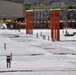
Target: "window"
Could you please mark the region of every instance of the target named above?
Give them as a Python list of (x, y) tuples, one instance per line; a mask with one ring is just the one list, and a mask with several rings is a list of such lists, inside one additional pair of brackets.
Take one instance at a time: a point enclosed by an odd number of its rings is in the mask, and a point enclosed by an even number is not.
[(53, 4), (51, 5), (55, 6), (55, 4)]
[(61, 6), (61, 4), (58, 5)]

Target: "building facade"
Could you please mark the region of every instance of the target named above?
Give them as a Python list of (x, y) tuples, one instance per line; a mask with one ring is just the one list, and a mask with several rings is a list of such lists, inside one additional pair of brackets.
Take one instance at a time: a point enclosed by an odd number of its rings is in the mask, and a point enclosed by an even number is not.
[(76, 4), (76, 0), (24, 0), (24, 2), (29, 2), (31, 4), (47, 4), (45, 5), (53, 3), (56, 1), (57, 2), (64, 2), (66, 4)]
[(46, 4), (46, 5), (50, 3), (51, 0), (24, 0), (25, 3), (28, 2), (32, 5), (37, 4)]
[(52, 7), (55, 7), (62, 8), (66, 5), (65, 4), (64, 2), (59, 2), (55, 3), (56, 2), (52, 3)]
[(23, 14), (23, 4), (19, 3), (12, 2), (1, 0), (0, 1), (0, 19), (5, 18), (13, 18), (24, 17)]

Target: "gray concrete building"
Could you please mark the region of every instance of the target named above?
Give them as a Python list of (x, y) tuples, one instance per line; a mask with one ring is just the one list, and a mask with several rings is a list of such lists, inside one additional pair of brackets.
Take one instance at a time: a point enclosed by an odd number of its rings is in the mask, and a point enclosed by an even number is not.
[(53, 6), (51, 7), (58, 8), (62, 8), (66, 5), (65, 4), (64, 2), (55, 2), (51, 4)]
[(33, 3), (40, 4), (50, 4), (56, 1), (59, 2), (64, 2), (66, 4), (76, 4), (76, 0), (24, 0), (24, 2), (29, 2), (31, 4), (35, 4)]
[(0, 19), (5, 18), (12, 18), (23, 17), (23, 4), (19, 3), (11, 2), (3, 0), (0, 0)]
[(51, 0), (24, 0), (25, 3), (28, 2), (32, 5), (35, 4), (49, 4)]
[(50, 4), (56, 1), (59, 2), (64, 2), (66, 4), (76, 4), (76, 0), (4, 0), (7, 1), (15, 2), (19, 3), (30, 2), (31, 5), (35, 3), (37, 3), (40, 4), (38, 3), (43, 4)]

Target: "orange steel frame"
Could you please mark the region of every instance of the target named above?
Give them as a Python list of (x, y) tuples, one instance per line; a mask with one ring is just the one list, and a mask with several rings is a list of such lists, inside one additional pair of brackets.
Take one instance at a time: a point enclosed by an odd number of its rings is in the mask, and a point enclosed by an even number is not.
[(51, 21), (51, 35), (52, 41), (56, 40), (59, 41), (60, 39), (60, 30), (59, 32), (60, 28), (60, 11), (58, 10), (51, 10), (50, 15), (51, 13), (50, 17), (51, 19), (50, 23)]
[(34, 16), (33, 11), (26, 11), (26, 34), (33, 34), (33, 20)]
[[(60, 39), (60, 30), (59, 32), (60, 28), (60, 10), (51, 10), (50, 15), (51, 21), (50, 19), (51, 25), (50, 23), (51, 27), (51, 35), (52, 41), (56, 40), (59, 41)], [(28, 11), (26, 13), (26, 34), (33, 34), (33, 28), (34, 14), (32, 10), (32, 12)]]

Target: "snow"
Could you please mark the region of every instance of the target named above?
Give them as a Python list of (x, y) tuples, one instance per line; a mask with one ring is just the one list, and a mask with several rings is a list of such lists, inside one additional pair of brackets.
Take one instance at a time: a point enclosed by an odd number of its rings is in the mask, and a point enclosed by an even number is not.
[[(39, 30), (33, 30), (33, 35), (26, 34), (26, 30), (20, 30), (20, 32), (17, 31), (19, 30), (12, 30), (4, 29), (0, 29), (0, 75), (76, 75), (76, 35), (72, 36), (64, 36), (66, 29), (60, 30), (60, 41), (51, 41), (51, 33), (50, 35), (51, 30), (49, 29), (43, 30), (45, 29)], [(12, 52), (12, 55), (11, 68), (7, 68), (6, 65), (6, 57), (7, 55), (11, 55)], [(68, 29), (66, 30), (70, 33), (76, 32), (76, 29)], [(42, 32), (42, 35), (45, 35), (45, 39), (40, 35)], [(6, 49), (4, 49), (4, 43), (6, 43)], [(48, 40), (48, 35), (50, 38), (50, 40)], [(38, 34), (38, 39), (37, 36), (37, 32)]]

